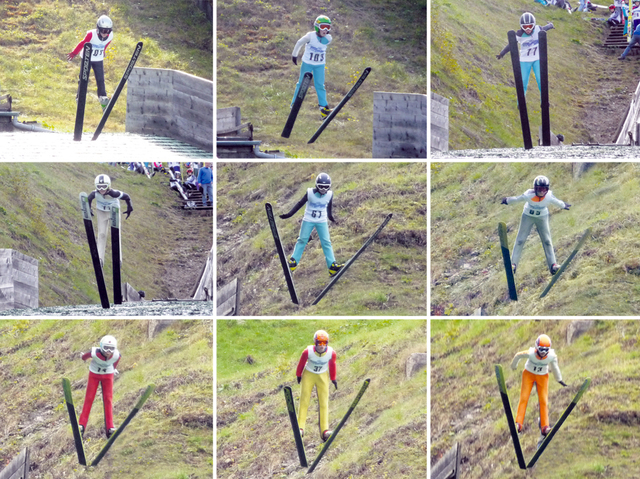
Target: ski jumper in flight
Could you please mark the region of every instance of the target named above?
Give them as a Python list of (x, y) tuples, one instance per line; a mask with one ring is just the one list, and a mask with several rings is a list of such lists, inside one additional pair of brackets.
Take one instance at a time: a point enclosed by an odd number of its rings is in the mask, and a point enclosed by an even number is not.
[(568, 211), (571, 205), (556, 198), (549, 188), (550, 184), (549, 179), (544, 176), (538, 176), (534, 179), (533, 187), (517, 197), (506, 197), (502, 198), (501, 204), (508, 205), (521, 202), (525, 203), (511, 260), (514, 274), (517, 268), (524, 245), (534, 224), (535, 225), (543, 246), (548, 267), (553, 276), (559, 268), (556, 261), (549, 224), (549, 205), (555, 205)]
[(102, 392), (104, 409), (104, 415), (107, 439), (116, 431), (113, 420), (113, 389), (114, 375), (119, 375), (117, 368), (121, 355), (117, 348), (117, 341), (112, 335), (107, 335), (102, 338), (99, 347), (94, 347), (88, 352), (81, 354), (82, 361), (91, 359), (89, 376), (87, 386), (84, 404), (79, 420), (80, 434), (84, 434), (88, 421), (93, 402), (95, 398), (98, 386), (100, 383)]
[(298, 422), (301, 434), (303, 436), (312, 390), (315, 385), (319, 404), (319, 427), (322, 440), (326, 441), (334, 431), (329, 430), (329, 393), (330, 381), (334, 384), (336, 391), (338, 387), (336, 377), (337, 370), (336, 361), (336, 352), (328, 346), (329, 336), (326, 331), (320, 330), (314, 334), (314, 344), (307, 347), (301, 355), (296, 372), (297, 380), (301, 387), (300, 399), (298, 415)]
[[(521, 28), (516, 32), (516, 38), (520, 46), (520, 65), (521, 69), (524, 92), (526, 96), (529, 79), (532, 69), (540, 90), (541, 90), (540, 79), (540, 66), (539, 43), (538, 35), (540, 31), (547, 31), (553, 29), (554, 25), (550, 22), (546, 25), (542, 27), (536, 25), (535, 17), (530, 12), (525, 12), (520, 19), (520, 24)], [(508, 44), (496, 57), (499, 61), (509, 50)]]
[[(111, 219), (111, 211), (112, 207), (117, 206), (120, 213), (120, 198), (127, 203), (127, 209), (125, 213), (127, 220), (133, 211), (130, 195), (111, 188), (111, 181), (108, 175), (101, 174), (96, 177), (95, 182), (96, 189), (88, 195), (88, 203), (90, 208), (93, 200), (96, 199), (97, 209), (98, 239), (97, 240), (99, 257), (102, 266), (104, 266), (104, 259), (107, 237), (107, 232), (110, 231)], [(122, 261), (122, 249), (120, 246), (120, 261)], [(92, 209), (90, 214), (94, 215)], [(119, 236), (121, 242), (122, 235)]]
[(319, 236), (329, 273), (333, 277), (344, 265), (336, 262), (330, 238), (327, 218), (337, 224), (332, 215), (332, 205), (333, 193), (331, 189), (331, 179), (327, 173), (320, 173), (316, 179), (316, 188), (307, 188), (307, 191), (297, 204), (287, 213), (278, 216), (283, 219), (291, 218), (302, 206), (306, 204), (305, 212), (297, 241), (292, 255), (288, 263), (290, 270), (294, 271), (300, 261), (311, 234), (315, 228)]
[(521, 359), (527, 359), (522, 375), (521, 389), (519, 402), (515, 421), (518, 433), (522, 432), (527, 405), (534, 383), (536, 387), (539, 403), (539, 425), (542, 438), (550, 432), (548, 409), (548, 394), (549, 368), (553, 373), (555, 378), (562, 386), (568, 387), (563, 381), (559, 367), (556, 353), (551, 347), (551, 339), (544, 333), (537, 338), (535, 347), (517, 353), (512, 360), (511, 369), (515, 371)]
[[(97, 85), (97, 92), (102, 109), (105, 110), (109, 102), (106, 90), (104, 76), (104, 67), (103, 62), (106, 50), (113, 38), (113, 24), (110, 18), (103, 14), (97, 21), (96, 29), (89, 30), (83, 40), (81, 40), (71, 53), (67, 54), (67, 60), (71, 60), (80, 53), (82, 59), (83, 53), (83, 46), (87, 43), (91, 43), (92, 49), (90, 67), (93, 69)], [(82, 70), (79, 77), (82, 78)]]
[(297, 58), (302, 46), (305, 46), (299, 78), (291, 103), (292, 106), (297, 95), (305, 73), (310, 71), (312, 74), (320, 111), (322, 117), (326, 118), (332, 111), (329, 107), (327, 102), (325, 84), (325, 73), (326, 53), (328, 45), (332, 42), (332, 37), (329, 33), (331, 30), (331, 20), (326, 16), (322, 15), (317, 17), (314, 23), (314, 31), (309, 32), (299, 39), (296, 44), (292, 53), (292, 61), (297, 66)]

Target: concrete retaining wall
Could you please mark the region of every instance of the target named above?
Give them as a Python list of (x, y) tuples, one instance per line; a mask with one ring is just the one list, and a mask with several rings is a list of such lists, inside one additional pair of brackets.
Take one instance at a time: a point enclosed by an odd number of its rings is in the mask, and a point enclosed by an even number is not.
[(445, 152), (449, 150), (449, 100), (446, 98), (431, 92), (431, 133), (430, 138), (431, 142), (430, 149)]
[(427, 106), (427, 95), (415, 94), (383, 92), (374, 92), (373, 129), (373, 141), (372, 154), (373, 158), (426, 158)]
[(126, 128), (127, 132), (160, 136), (166, 136), (184, 141), (213, 152), (213, 82), (180, 71), (148, 68), (134, 68), (128, 80)]
[(25, 309), (28, 308), (37, 308), (39, 304), (38, 260), (30, 257), (11, 249), (0, 249), (0, 310), (5, 310), (17, 308)]

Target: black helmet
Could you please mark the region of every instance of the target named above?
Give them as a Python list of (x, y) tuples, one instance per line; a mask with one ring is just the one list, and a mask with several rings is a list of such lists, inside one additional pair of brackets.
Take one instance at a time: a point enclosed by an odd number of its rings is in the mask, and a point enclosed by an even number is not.
[(316, 178), (316, 182), (315, 182), (317, 190), (322, 194), (326, 193), (330, 190), (331, 186), (331, 179), (328, 174), (324, 173), (320, 173)]

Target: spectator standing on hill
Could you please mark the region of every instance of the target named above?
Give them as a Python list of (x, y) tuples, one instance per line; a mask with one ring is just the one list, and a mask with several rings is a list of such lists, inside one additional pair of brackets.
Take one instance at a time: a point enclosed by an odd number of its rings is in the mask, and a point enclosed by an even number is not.
[[(109, 102), (106, 90), (104, 76), (104, 67), (103, 62), (106, 50), (113, 38), (113, 24), (110, 18), (105, 15), (101, 15), (97, 21), (96, 29), (90, 30), (86, 33), (84, 39), (79, 42), (72, 52), (67, 55), (67, 59), (70, 61), (81, 52), (82, 59), (83, 51), (83, 46), (87, 43), (91, 43), (92, 49), (90, 68), (94, 68), (93, 69), (97, 86), (97, 92), (101, 106), (104, 112)], [(81, 70), (80, 76), (83, 74)]]
[(633, 2), (632, 13), (632, 23), (633, 21), (632, 31), (636, 31), (635, 30), (639, 23), (640, 25), (640, 0), (636, 0)]
[(207, 162), (204, 167), (199, 169), (197, 180), (197, 183), (202, 186), (202, 202), (203, 206), (207, 206), (207, 197), (213, 207), (213, 191), (212, 176), (213, 178), (211, 167), (213, 163)]
[[(523, 85), (525, 96), (527, 89), (530, 76), (532, 69), (540, 90), (540, 77), (539, 44), (538, 36), (540, 31), (547, 31), (553, 29), (554, 25), (550, 22), (546, 25), (542, 27), (536, 25), (535, 17), (530, 12), (525, 12), (520, 19), (520, 24), (521, 28), (516, 32), (516, 38), (520, 46), (520, 63), (522, 75)], [(509, 51), (509, 44), (495, 57), (499, 60)]]

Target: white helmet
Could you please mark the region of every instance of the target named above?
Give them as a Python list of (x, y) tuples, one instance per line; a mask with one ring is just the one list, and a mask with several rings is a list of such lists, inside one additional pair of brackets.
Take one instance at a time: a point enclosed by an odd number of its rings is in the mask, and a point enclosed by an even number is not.
[(117, 342), (116, 338), (110, 335), (106, 335), (101, 339), (100, 344), (100, 349), (104, 352), (109, 350), (112, 354), (117, 348)]
[(113, 22), (107, 15), (103, 15), (99, 17), (97, 23), (97, 27), (98, 35), (106, 39), (112, 31), (113, 27)]
[(98, 192), (101, 192), (101, 190), (105, 193), (111, 189), (111, 180), (109, 176), (103, 174), (99, 175), (95, 178), (95, 187)]
[[(550, 181), (546, 176), (540, 175), (534, 179), (533, 186), (535, 194), (540, 197), (544, 197), (548, 191), (550, 187)], [(538, 190), (544, 190), (544, 194), (538, 194)]]

